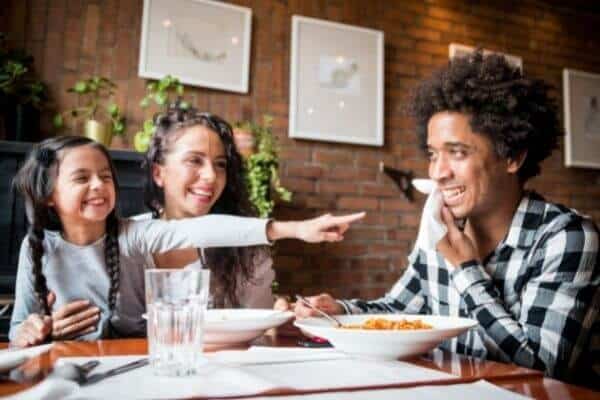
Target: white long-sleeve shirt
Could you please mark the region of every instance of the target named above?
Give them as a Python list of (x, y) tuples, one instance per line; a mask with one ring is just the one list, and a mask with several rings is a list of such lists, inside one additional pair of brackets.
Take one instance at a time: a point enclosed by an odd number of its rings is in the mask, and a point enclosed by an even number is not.
[[(144, 271), (148, 255), (183, 248), (227, 247), (261, 245), (269, 244), (266, 234), (267, 219), (248, 218), (220, 215), (210, 215), (196, 218), (166, 221), (160, 220), (121, 220), (119, 234), (120, 287), (114, 314), (111, 319), (112, 325), (121, 336), (145, 336), (145, 325), (141, 316), (145, 309), (144, 284)], [(53, 310), (75, 300), (86, 299), (102, 310), (97, 330), (77, 339), (94, 340), (108, 335), (108, 321), (109, 315), (108, 294), (110, 283), (104, 256), (104, 237), (89, 245), (79, 246), (64, 240), (59, 232), (45, 231), (43, 246), (42, 270), (47, 282), (48, 289), (57, 295)], [(27, 236), (22, 243), (17, 273), (14, 310), (12, 315), (9, 336), (13, 341), (18, 327), (30, 314), (41, 312), (34, 289), (34, 279), (30, 247)]]
[[(270, 256), (266, 255), (257, 259), (252, 261), (254, 262), (253, 274), (249, 281), (242, 281), (241, 277), (235, 277), (238, 281), (238, 286), (236, 295), (241, 307), (246, 308), (272, 308), (274, 302), (272, 288), (272, 284), (275, 277), (275, 273), (272, 267), (274, 262)], [(211, 293), (216, 293), (223, 283), (217, 281), (215, 275), (211, 275), (210, 289)], [(207, 268), (200, 259), (186, 266), (186, 268), (198, 269)], [(137, 220), (148, 220), (152, 218), (152, 213), (143, 213), (130, 218)], [(146, 261), (147, 268), (152, 268), (156, 267), (152, 254), (149, 254)], [(226, 302), (225, 307), (231, 307), (232, 305)], [(197, 249), (203, 254), (203, 248)], [(202, 259), (207, 259), (203, 255)]]

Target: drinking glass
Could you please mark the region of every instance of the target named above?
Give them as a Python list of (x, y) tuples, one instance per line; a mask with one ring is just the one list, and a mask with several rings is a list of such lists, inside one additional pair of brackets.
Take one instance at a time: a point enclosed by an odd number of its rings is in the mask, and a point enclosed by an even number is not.
[(157, 375), (176, 376), (183, 376), (195, 374), (203, 361), (202, 347), (203, 343), (204, 320), (208, 299), (210, 275), (210, 270), (166, 269), (148, 269), (145, 273), (145, 285), (147, 312), (148, 343), (150, 364)]

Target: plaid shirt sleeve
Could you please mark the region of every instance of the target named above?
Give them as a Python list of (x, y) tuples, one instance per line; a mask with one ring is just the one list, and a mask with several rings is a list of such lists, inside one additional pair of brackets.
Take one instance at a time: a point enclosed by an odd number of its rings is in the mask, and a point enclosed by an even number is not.
[(345, 300), (338, 300), (347, 314), (370, 313), (387, 313), (402, 312), (410, 314), (428, 314), (428, 307), (426, 301), (422, 293), (420, 278), (417, 272), (418, 267), (427, 267), (421, 263), (421, 253), (416, 247), (409, 258), (409, 265), (401, 277), (387, 294), (379, 299), (368, 301), (359, 299)]
[(599, 300), (598, 232), (592, 223), (583, 219), (570, 217), (548, 229), (531, 251), (528, 259), (522, 260), (529, 264), (520, 269), (529, 271), (516, 279), (527, 279), (521, 298), (520, 312), (516, 317), (504, 307), (501, 295), (480, 262), (472, 261), (464, 263), (452, 272), (452, 280), (465, 301), (470, 315), (477, 319), (490, 339), (507, 358), (520, 365), (543, 370), (550, 376), (568, 379), (582, 353), (589, 350), (584, 347), (588, 344), (593, 326), (598, 316)]

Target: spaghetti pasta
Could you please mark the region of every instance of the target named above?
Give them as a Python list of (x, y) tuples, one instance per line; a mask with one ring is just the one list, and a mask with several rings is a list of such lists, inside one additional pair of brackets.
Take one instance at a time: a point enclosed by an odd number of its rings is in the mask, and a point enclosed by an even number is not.
[(397, 320), (390, 320), (383, 318), (369, 318), (361, 324), (353, 324), (343, 325), (341, 329), (355, 329), (378, 330), (409, 330), (432, 329), (432, 326), (423, 322), (419, 319), (410, 321), (405, 319)]

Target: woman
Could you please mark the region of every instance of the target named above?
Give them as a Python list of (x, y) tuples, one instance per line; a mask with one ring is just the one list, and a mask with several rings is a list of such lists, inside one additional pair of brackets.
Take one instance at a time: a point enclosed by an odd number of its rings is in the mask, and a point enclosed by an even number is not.
[[(231, 126), (221, 118), (192, 108), (184, 109), (176, 102), (163, 114), (155, 118), (156, 130), (145, 158), (144, 167), (147, 175), (146, 188), (146, 204), (152, 212), (145, 217), (169, 220), (201, 216), (212, 213), (246, 216), (255, 216), (254, 210), (248, 198), (244, 180), (242, 159), (234, 145)], [(148, 260), (149, 266), (164, 267), (180, 267), (188, 265), (194, 268), (204, 267), (211, 269), (211, 293), (214, 307), (270, 308), (273, 304), (271, 285), (274, 278), (270, 253), (266, 247), (246, 247), (244, 248), (188, 249), (169, 252)]]

